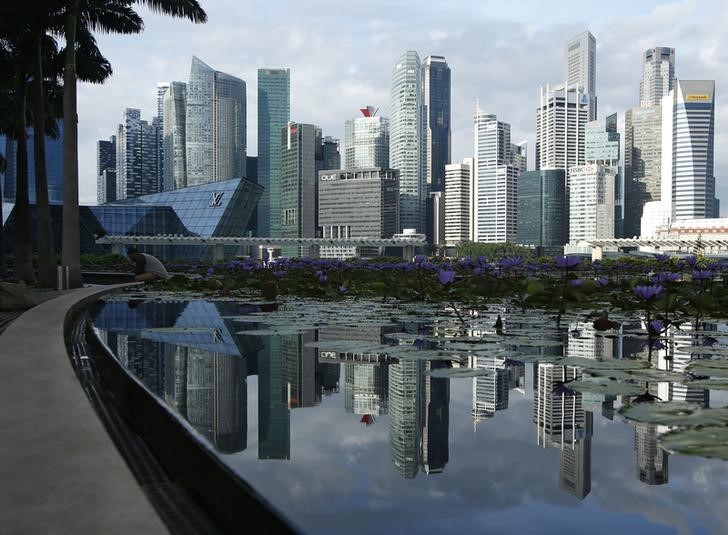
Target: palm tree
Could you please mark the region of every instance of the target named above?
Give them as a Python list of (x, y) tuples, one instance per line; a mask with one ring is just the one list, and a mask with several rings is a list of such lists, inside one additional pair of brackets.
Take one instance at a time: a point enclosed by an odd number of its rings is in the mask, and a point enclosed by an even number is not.
[(64, 19), (63, 35), (67, 44), (63, 76), (64, 88), (63, 100), (64, 130), (63, 152), (64, 160), (64, 190), (62, 264), (69, 267), (69, 285), (73, 288), (81, 286), (79, 220), (78, 177), (78, 157), (76, 44), (80, 28), (85, 28), (94, 31), (118, 33), (138, 33), (143, 28), (143, 22), (132, 6), (136, 4), (144, 5), (157, 12), (175, 17), (184, 17), (201, 24), (207, 20), (207, 15), (196, 0), (55, 0), (58, 14), (62, 15)]

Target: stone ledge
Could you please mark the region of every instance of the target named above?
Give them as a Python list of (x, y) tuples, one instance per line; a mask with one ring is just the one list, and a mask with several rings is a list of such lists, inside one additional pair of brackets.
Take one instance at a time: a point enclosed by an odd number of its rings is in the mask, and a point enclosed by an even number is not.
[(32, 308), (7, 327), (0, 337), (0, 376), (4, 380), (0, 392), (0, 427), (2, 434), (0, 447), (0, 524), (2, 531), (10, 533), (87, 533), (92, 534), (163, 533), (168, 531), (138, 484), (95, 413), (77, 379), (66, 351), (64, 333), (74, 312), (103, 295), (130, 285), (121, 284), (77, 289)]

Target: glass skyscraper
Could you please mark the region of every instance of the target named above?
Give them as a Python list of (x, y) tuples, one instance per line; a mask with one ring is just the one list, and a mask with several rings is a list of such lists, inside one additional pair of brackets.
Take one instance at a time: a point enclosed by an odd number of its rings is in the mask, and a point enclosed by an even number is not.
[(425, 143), (426, 167), (426, 178), (429, 191), (443, 191), (445, 186), (445, 166), (451, 162), (451, 77), (450, 69), (444, 57), (440, 56), (427, 56), (422, 64), (424, 117), (426, 138)]
[(585, 31), (570, 39), (564, 44), (564, 82), (569, 89), (574, 88), (580, 89), (587, 95), (588, 121), (596, 120), (597, 115), (596, 78), (596, 39), (590, 32)]
[(116, 200), (116, 136), (111, 136), (110, 140), (99, 140), (97, 143), (97, 203), (102, 204)]
[(163, 102), (163, 134), (162, 139), (164, 162), (163, 171), (165, 191), (186, 187), (187, 183), (186, 156), (186, 114), (187, 84), (173, 80), (164, 95)]
[(281, 132), (290, 119), (290, 69), (258, 69), (258, 183), (265, 188), (258, 207), (258, 236), (281, 237), (281, 207), (280, 202), (281, 192), (280, 188), (281, 172)]
[(407, 51), (399, 59), (392, 72), (390, 111), (390, 167), (400, 171), (400, 223), (402, 229), (415, 229), (419, 232), (424, 232), (424, 221), (426, 190), (426, 178), (424, 170), (423, 145), (424, 139), (422, 95), (421, 86), (422, 82), (420, 58), (416, 51)]
[(377, 168), (387, 168), (389, 164), (389, 119), (376, 115), (376, 111), (371, 105), (361, 109), (362, 116), (347, 120), (345, 124), (344, 151), (344, 169)]
[(568, 221), (565, 172), (561, 169), (542, 169), (523, 172), (518, 179), (518, 227), (517, 240), (519, 244), (536, 246), (538, 254), (562, 254), (564, 245), (568, 240)]
[(668, 95), (669, 91), (673, 89), (675, 81), (675, 49), (667, 47), (653, 47), (644, 52), (643, 59), (643, 75), (640, 84), (640, 107), (655, 106), (660, 104), (663, 97)]
[(187, 89), (186, 120), (186, 145), (187, 185), (191, 186), (233, 178), (243, 177), (246, 172), (246, 85), (244, 81), (228, 74), (212, 69), (198, 58), (193, 56), (189, 83)]
[(139, 109), (127, 108), (124, 113), (123, 123), (119, 125), (117, 133), (116, 160), (117, 169), (116, 178), (116, 199), (120, 200), (155, 193), (161, 191), (161, 185), (158, 180), (157, 163), (158, 154), (157, 149), (157, 127), (141, 119), (141, 113)]

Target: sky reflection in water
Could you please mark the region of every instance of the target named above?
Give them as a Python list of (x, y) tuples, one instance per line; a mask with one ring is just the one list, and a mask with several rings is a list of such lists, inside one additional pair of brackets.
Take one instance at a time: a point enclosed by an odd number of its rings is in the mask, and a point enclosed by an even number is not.
[[(525, 533), (614, 532), (621, 529), (646, 533), (728, 533), (728, 462), (666, 453), (656, 440), (668, 427), (626, 422), (615, 410), (630, 401), (624, 396), (575, 392), (568, 387), (573, 379), (584, 379), (580, 368), (558, 365), (557, 358), (648, 359), (646, 336), (637, 335), (639, 324), (627, 324), (617, 333), (595, 333), (590, 321), (574, 316), (558, 331), (538, 312), (525, 317), (499, 308), (471, 320), (463, 340), (486, 339), (488, 344), (452, 346), (461, 357), (454, 364), (483, 371), (484, 376), (451, 379), (429, 375), (450, 367), (451, 352), (429, 361), (417, 355), (437, 355), (439, 337), (452, 338), (460, 326), (451, 313), (422, 305), (400, 308), (379, 303), (321, 303), (294, 301), (277, 305), (223, 301), (135, 300), (119, 297), (98, 305), (92, 315), (97, 332), (128, 369), (212, 444), (222, 459), (307, 533)], [(644, 388), (662, 400), (689, 401), (716, 408), (728, 404), (726, 391), (708, 391), (677, 382), (651, 381)], [(652, 351), (653, 367), (682, 372), (691, 357), (672, 348), (695, 343), (694, 333), (680, 332), (668, 351)], [(728, 345), (727, 325), (709, 325), (721, 348)], [(381, 345), (395, 345), (388, 356), (356, 352), (357, 345), (372, 352)], [(500, 312), (506, 332), (517, 336), (498, 338), (492, 326)]]

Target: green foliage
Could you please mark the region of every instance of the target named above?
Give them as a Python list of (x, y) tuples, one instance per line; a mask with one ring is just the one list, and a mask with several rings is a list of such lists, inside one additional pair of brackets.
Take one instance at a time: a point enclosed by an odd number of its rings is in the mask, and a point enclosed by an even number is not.
[(458, 243), (455, 250), (456, 258), (463, 258), (469, 256), (473, 258), (481, 256), (494, 260), (509, 257), (520, 256), (526, 258), (534, 257), (534, 249), (516, 245), (509, 242), (495, 243), (481, 243), (466, 241)]

